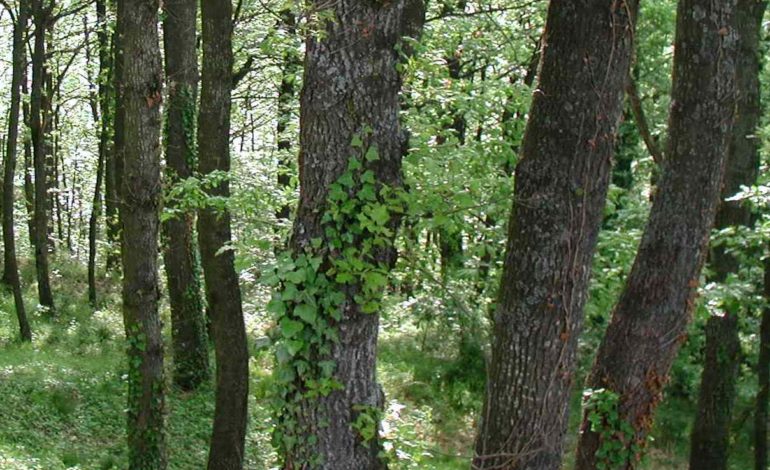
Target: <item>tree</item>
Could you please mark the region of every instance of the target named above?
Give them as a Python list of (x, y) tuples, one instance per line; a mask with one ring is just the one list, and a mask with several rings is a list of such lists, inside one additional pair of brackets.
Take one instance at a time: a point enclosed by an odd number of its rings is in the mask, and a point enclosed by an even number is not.
[(28, 27), (29, 6), (26, 1), (20, 0), (14, 23), (13, 39), (11, 97), (8, 125), (8, 136), (6, 142), (6, 151), (4, 165), (2, 210), (2, 221), (4, 252), (4, 264), (3, 283), (11, 287), (20, 330), (20, 336), (23, 341), (32, 341), (31, 330), (26, 314), (19, 275), (15, 243), (14, 214), (15, 192), (15, 173), (17, 162), (17, 148), (22, 86), (21, 82), (25, 77), (24, 70), (27, 64), (25, 47)]
[(379, 457), (380, 447), (377, 430), (384, 397), (376, 378), (375, 367), (381, 293), (396, 255), (393, 242), (403, 209), (397, 196), (402, 185), (401, 162), (409, 141), (399, 124), (399, 96), (401, 81), (397, 68), (399, 57), (397, 48), (403, 36), (418, 37), (424, 21), (424, 4), (419, 1), (400, 0), (387, 3), (342, 0), (332, 5), (316, 0), (308, 6), (314, 11), (328, 10), (328, 14), (314, 20), (310, 25), (313, 32), (306, 40), (305, 73), (300, 105), (300, 199), (288, 253), (282, 256), (277, 273), (282, 283), (281, 291), (275, 293), (270, 308), (276, 315), (281, 337), (277, 349), (278, 368), (275, 373), (281, 389), (276, 411), (277, 426), (274, 436), (286, 469), (309, 468), (352, 470), (385, 468)]
[[(96, 177), (92, 207), (89, 223), (89, 252), (88, 269), (89, 301), (93, 307), (97, 302), (96, 277), (96, 269), (98, 226), (102, 211), (102, 189), (106, 163), (108, 156), (111, 134), (111, 110), (110, 106), (112, 97), (110, 76), (112, 72), (112, 68), (106, 4), (104, 0), (96, 0), (97, 22), (97, 35), (99, 62), (98, 94), (98, 101), (93, 99), (94, 119), (99, 127), (99, 138)], [(88, 53), (88, 44), (85, 49)]]
[(46, 0), (32, 0), (32, 15), (34, 26), (34, 46), (32, 56), (32, 81), (30, 106), (31, 110), (30, 123), (31, 128), (34, 171), (34, 242), (39, 303), (50, 311), (54, 311), (54, 303), (50, 283), (48, 224), (49, 226), (48, 167), (47, 163), (49, 147), (46, 143), (49, 120), (47, 100), (44, 96), (44, 88), (47, 77), (45, 64), (46, 60), (46, 31), (52, 19), (51, 14), (54, 4)]
[[(760, 350), (757, 367), (758, 383), (758, 391), (756, 399), (756, 406), (754, 426), (755, 470), (766, 470), (768, 465), (768, 416), (769, 418), (768, 407), (770, 403), (770, 307), (766, 307), (762, 310), (759, 343)], [(764, 289), (763, 294), (766, 301), (770, 298), (770, 257), (764, 261)]]
[[(737, 96), (736, 115), (730, 143), (728, 159), (722, 191), (722, 201), (717, 212), (715, 227), (721, 229), (737, 226), (750, 226), (753, 218), (751, 208), (742, 201), (729, 200), (745, 186), (755, 185), (759, 169), (759, 142), (755, 135), (761, 116), (759, 75), (761, 67), (759, 48), (762, 19), (767, 3), (754, 0), (738, 0), (736, 10), (736, 26), (739, 39), (739, 52), (736, 65)], [(727, 470), (731, 419), (741, 356), (739, 328), (740, 303), (724, 298), (721, 316), (713, 315), (708, 319), (705, 330), (706, 344), (697, 415), (693, 426), (690, 459), (690, 470), (706, 469)], [(740, 266), (737, 258), (722, 245), (712, 249), (710, 264), (714, 272), (714, 281), (724, 283), (729, 275), (736, 272)]]
[[(198, 232), (208, 305), (210, 309), (216, 360), (216, 403), (208, 466), (209, 470), (242, 468), (247, 417), (248, 379), (248, 353), (239, 282), (234, 263), (234, 254), (231, 245), (231, 217), (227, 207), (215, 207), (213, 203), (199, 211)], [(230, 194), (228, 175), (230, 168), (230, 135), (231, 88), (233, 81), (232, 30), (232, 6), (230, 0), (203, 0), (201, 4), (203, 55), (201, 90), (201, 104), (198, 126), (199, 170), (203, 178), (208, 180), (208, 196), (227, 199)]]
[(632, 52), (634, 29), (638, 2), (589, 1), (585, 2), (551, 2), (548, 12), (540, 74), (516, 172), (514, 202), (504, 269), (494, 320), (492, 348), (487, 395), (476, 441), (474, 469), (560, 469), (570, 392), (574, 373), (577, 341), (581, 331), (592, 258), (601, 222), (610, 176), (610, 167)]
[[(660, 400), (675, 354), (684, 338), (694, 304), (700, 273), (717, 207), (734, 115), (737, 41), (734, 1), (714, 2), (699, 0), (681, 0), (678, 7), (669, 138), (662, 178), (636, 258), (600, 348), (587, 384), (591, 396), (588, 403), (603, 403), (601, 407), (587, 406), (582, 426), (577, 458), (577, 470), (594, 469), (612, 445), (614, 462), (620, 460), (623, 468), (634, 468), (652, 423), (655, 409)], [(618, 416), (611, 428), (602, 413), (608, 408)]]
[(157, 258), (161, 185), (160, 172), (160, 110), (162, 86), (161, 59), (157, 27), (159, 4), (158, 0), (119, 0), (118, 17), (123, 55), (123, 65), (119, 79), (123, 88), (122, 93), (125, 130), (123, 195), (120, 207), (122, 228), (123, 308), (125, 332), (128, 345), (128, 437), (130, 469), (164, 469), (166, 465), (164, 425), (164, 396), (163, 345), (158, 307), (159, 295)]
[[(206, 329), (201, 291), (198, 253), (194, 230), (195, 217), (193, 212), (178, 208), (172, 198), (166, 205), (173, 215), (163, 222), (162, 228), (164, 241), (164, 263), (167, 276), (172, 320), (172, 336), (174, 363), (174, 382), (184, 390), (193, 390), (209, 378), (209, 365)], [(166, 124), (166, 183), (171, 186), (191, 176), (196, 164), (195, 127), (198, 74), (196, 43), (197, 0), (169, 0), (164, 3), (164, 37), (166, 74), (168, 86), (168, 100)]]

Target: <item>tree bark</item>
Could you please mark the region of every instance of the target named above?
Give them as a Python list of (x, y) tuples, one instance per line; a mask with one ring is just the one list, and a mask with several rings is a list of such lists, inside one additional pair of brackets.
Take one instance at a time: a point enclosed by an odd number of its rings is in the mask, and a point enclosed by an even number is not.
[[(399, 96), (401, 85), (396, 48), (402, 36), (417, 37), (424, 21), (424, 4), (419, 1), (399, 0), (385, 3), (342, 0), (330, 5), (319, 0), (311, 3), (310, 8), (329, 8), (338, 20), (312, 24), (322, 32), (322, 39), (312, 34), (307, 38), (300, 120), (300, 201), (289, 246), (292, 259), (299, 260), (304, 256), (319, 259), (318, 277), (329, 281), (321, 290), (300, 286), (300, 298), (310, 298), (304, 308), (314, 304), (320, 312), (315, 321), (305, 314), (308, 335), (315, 330), (317, 343), (307, 342), (296, 361), (285, 363), (278, 373), (284, 387), (284, 402), (277, 415), (279, 422), (275, 437), (279, 442), (284, 469), (317, 468), (333, 470), (372, 470), (386, 467), (377, 454), (381, 451), (375, 419), (385, 400), (376, 379), (376, 350), (379, 320), (377, 308), (365, 305), (365, 280), (354, 275), (346, 281), (331, 272), (355, 252), (381, 274), (387, 272), (397, 256), (392, 241), (400, 219), (383, 195), (402, 187), (401, 161), (409, 140), (399, 123)], [(350, 203), (361, 204), (362, 214), (367, 212), (365, 201), (387, 211), (380, 221), (382, 233), (352, 228), (359, 223), (354, 218), (328, 219), (333, 213), (332, 189), (352, 167), (354, 155), (361, 168), (355, 179), (368, 175), (374, 190), (366, 199), (356, 199), (355, 187), (349, 188)], [(301, 322), (299, 306), (288, 308), (280, 322)], [(359, 426), (362, 422), (375, 423), (366, 437)], [(331, 388), (321, 392), (307, 392), (317, 386)]]
[(32, 81), (30, 107), (31, 111), (30, 122), (34, 168), (34, 232), (35, 238), (34, 242), (39, 303), (53, 313), (55, 309), (50, 283), (49, 265), (48, 206), (47, 150), (46, 139), (47, 119), (51, 119), (45, 112), (44, 86), (45, 82), (46, 41), (46, 30), (50, 17), (50, 9), (53, 5), (48, 3), (44, 4), (44, 0), (32, 0), (32, 7), (33, 22), (35, 27), (34, 38), (34, 46), (32, 58)]
[[(164, 239), (164, 263), (167, 276), (171, 313), (175, 384), (184, 390), (193, 390), (210, 377), (206, 329), (201, 292), (199, 260), (194, 230), (195, 217), (193, 212), (181, 212), (162, 224)], [(166, 183), (171, 186), (191, 176), (196, 165), (195, 128), (198, 70), (196, 40), (197, 0), (167, 0), (164, 4), (164, 38), (167, 82), (169, 86), (166, 125)], [(178, 209), (171, 200), (168, 207), (173, 210)]]
[[(737, 95), (736, 113), (722, 192), (722, 201), (716, 216), (715, 228), (722, 229), (734, 226), (750, 226), (752, 222), (752, 210), (742, 201), (727, 201), (743, 187), (755, 184), (759, 171), (759, 141), (755, 135), (761, 116), (759, 75), (761, 66), (759, 49), (761, 24), (767, 3), (754, 0), (738, 0), (736, 11), (736, 26), (739, 39), (739, 52), (736, 65)], [(698, 410), (692, 432), (690, 463), (690, 470), (726, 470), (728, 464), (730, 428), (741, 354), (738, 318), (740, 307), (736, 302), (726, 302), (721, 316), (712, 315), (707, 321), (705, 332), (706, 340), (705, 358), (700, 390)], [(714, 273), (714, 282), (725, 282), (729, 274), (739, 271), (738, 260), (723, 247), (719, 246), (712, 250), (710, 263)]]
[(584, 2), (552, 2), (548, 12), (540, 76), (522, 147), (522, 157), (516, 171), (514, 204), (509, 226), (509, 237), (497, 309), (494, 315), (492, 355), (486, 400), (476, 442), (474, 469), (559, 469), (561, 464), (571, 388), (576, 365), (576, 349), (583, 322), (583, 311), (597, 238), (601, 223), (610, 176), (610, 167), (623, 101), (623, 93), (631, 60), (634, 28), (638, 6), (637, 1), (613, 2), (595, 0)]
[(163, 347), (160, 316), (158, 311), (159, 295), (157, 260), (161, 187), (160, 170), (160, 108), (162, 93), (162, 70), (158, 31), (158, 0), (119, 0), (118, 21), (122, 21), (121, 40), (123, 46), (124, 64), (119, 79), (123, 89), (125, 129), (123, 195), (121, 204), (123, 285), (123, 311), (128, 350), (129, 371), (128, 420), (129, 469), (163, 469), (167, 466), (164, 430), (164, 396)]
[(8, 133), (4, 163), (2, 214), (2, 221), (4, 252), (4, 266), (3, 283), (12, 288), (17, 317), (19, 324), (21, 340), (28, 342), (32, 340), (31, 330), (26, 314), (22, 293), (18, 269), (15, 244), (14, 210), (15, 202), (15, 173), (17, 161), (18, 134), (22, 85), (22, 81), (25, 77), (24, 70), (26, 66), (26, 40), (28, 24), (29, 6), (25, 0), (20, 0), (13, 32), (13, 49), (12, 53), (13, 61), (10, 108), (9, 112)]
[[(247, 418), (248, 378), (248, 352), (238, 275), (235, 270), (233, 250), (229, 246), (232, 240), (230, 210), (207, 206), (199, 212), (198, 230), (207, 299), (211, 314), (216, 363), (216, 400), (214, 421), (208, 463), (209, 470), (242, 469)], [(201, 4), (203, 53), (201, 92), (201, 106), (198, 124), (199, 171), (203, 177), (217, 171), (230, 175), (230, 150), (229, 143), (231, 100), (231, 85), (233, 80), (232, 31), (232, 6), (230, 0), (203, 0)], [(228, 198), (230, 194), (229, 181), (225, 179), (207, 190), (210, 196)]]
[(628, 435), (618, 428), (609, 443), (591, 427), (588, 412), (584, 418), (577, 457), (577, 470), (594, 469), (599, 461), (597, 451), (619, 443), (624, 461), (622, 468), (634, 468), (653, 422), (654, 410), (660, 401), (672, 362), (685, 334), (694, 305), (697, 285), (717, 207), (731, 133), (735, 105), (737, 36), (734, 19), (736, 1), (681, 0), (678, 10), (669, 137), (663, 176), (635, 262), (598, 353), (588, 384), (589, 389), (615, 392), (618, 397), (617, 409), (620, 417), (633, 431)]

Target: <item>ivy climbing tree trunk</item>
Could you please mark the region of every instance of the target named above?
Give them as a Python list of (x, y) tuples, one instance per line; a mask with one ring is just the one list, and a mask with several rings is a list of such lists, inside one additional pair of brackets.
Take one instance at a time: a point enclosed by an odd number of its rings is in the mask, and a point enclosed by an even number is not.
[(13, 36), (11, 98), (8, 123), (8, 132), (4, 162), (2, 211), (2, 222), (4, 253), (4, 264), (3, 283), (11, 287), (22, 341), (31, 341), (32, 337), (29, 323), (26, 314), (19, 275), (15, 243), (14, 213), (15, 201), (15, 173), (17, 161), (18, 135), (22, 86), (22, 81), (25, 77), (24, 70), (27, 64), (25, 47), (28, 27), (29, 5), (25, 0), (19, 2), (13, 29)]
[(123, 310), (125, 331), (128, 345), (128, 431), (129, 465), (130, 470), (161, 469), (166, 468), (166, 456), (164, 427), (164, 397), (163, 346), (161, 324), (158, 308), (159, 296), (157, 260), (161, 187), (160, 170), (160, 109), (162, 93), (162, 68), (158, 34), (159, 0), (119, 0), (118, 21), (122, 22), (121, 35), (124, 62), (119, 79), (123, 87), (125, 130), (123, 194), (121, 206), (123, 285)]
[[(175, 201), (168, 200), (167, 207), (174, 215), (163, 222), (162, 228), (164, 241), (164, 263), (167, 276), (171, 313), (175, 384), (184, 390), (193, 390), (209, 378), (209, 364), (205, 322), (201, 292), (199, 260), (194, 230), (195, 217), (193, 212), (180, 209)], [(198, 68), (196, 42), (197, 0), (167, 0), (164, 4), (164, 19), (163, 24), (168, 97), (166, 127), (166, 181), (170, 187), (191, 176), (196, 164), (196, 148), (195, 137), (198, 79)]]
[[(277, 123), (276, 127), (278, 158), (278, 183), (282, 190), (289, 192), (292, 188), (292, 157), (291, 153), (292, 141), (288, 129), (292, 119), (292, 104), (295, 100), (297, 75), (302, 65), (298, 51), (293, 42), (297, 40), (296, 21), (296, 15), (288, 8), (280, 12), (281, 19), (279, 21), (278, 27), (292, 42), (291, 46), (286, 48), (283, 54), (282, 61), (283, 67), (278, 97)], [(278, 210), (277, 217), (280, 221), (288, 224), (291, 218), (292, 206), (285, 204)]]
[(570, 394), (575, 367), (576, 349), (583, 322), (583, 312), (591, 268), (591, 263), (603, 214), (610, 175), (610, 167), (623, 100), (623, 91), (631, 60), (637, 1), (613, 2), (595, 0), (583, 2), (552, 2), (548, 11), (540, 76), (522, 146), (522, 156), (516, 170), (514, 202), (502, 281), (494, 319), (492, 352), (485, 405), (478, 430), (473, 469), (560, 469)]
[[(698, 282), (717, 208), (731, 133), (735, 103), (737, 38), (735, 20), (736, 1), (681, 0), (678, 7), (669, 138), (662, 178), (635, 261), (600, 348), (587, 385), (599, 398), (612, 396), (620, 421), (616, 427), (606, 429), (590, 423), (601, 421), (589, 407), (585, 412), (577, 456), (577, 470), (593, 469), (607, 458), (622, 462), (622, 468), (634, 469), (653, 421), (655, 408), (661, 399), (670, 368), (691, 317)], [(610, 456), (598, 457), (596, 452), (606, 450), (609, 446), (618, 446)]]
[[(731, 197), (740, 191), (741, 187), (755, 184), (759, 170), (759, 141), (755, 136), (761, 117), (760, 78), (761, 61), (759, 52), (761, 25), (767, 3), (755, 0), (737, 0), (736, 25), (739, 41), (739, 52), (736, 65), (737, 95), (736, 115), (730, 143), (728, 159), (722, 191), (722, 200), (716, 216), (716, 229), (752, 225), (752, 209), (742, 201), (729, 201)], [(702, 374), (697, 413), (692, 433), (690, 460), (690, 469), (726, 470), (728, 463), (731, 421), (741, 354), (738, 317), (741, 309), (739, 300), (725, 298), (723, 303), (721, 316), (712, 315), (707, 321), (705, 332), (706, 340), (704, 368)], [(710, 262), (714, 275), (714, 281), (724, 283), (729, 275), (739, 270), (738, 260), (721, 245), (712, 249)]]
[[(248, 377), (248, 352), (238, 276), (234, 264), (234, 254), (231, 248), (231, 217), (228, 209), (210, 205), (199, 211), (198, 227), (202, 265), (205, 279), (207, 300), (211, 312), (212, 330), (216, 356), (216, 403), (208, 466), (209, 470), (242, 468), (247, 417)], [(201, 4), (203, 56), (198, 142), (199, 154), (199, 169), (202, 177), (215, 177), (214, 172), (220, 172), (226, 177), (217, 179), (208, 190), (209, 197), (229, 198), (230, 139), (231, 85), (233, 81), (232, 30), (232, 6), (230, 0), (203, 0)]]
[(34, 44), (32, 58), (32, 80), (30, 106), (30, 126), (31, 130), (34, 172), (34, 247), (38, 290), (39, 304), (48, 309), (51, 314), (55, 309), (50, 282), (48, 226), (49, 221), (48, 202), (48, 184), (46, 158), (47, 160), (46, 127), (47, 116), (44, 96), (46, 49), (46, 29), (50, 19), (50, 15), (53, 4), (43, 0), (32, 0), (32, 15), (35, 28), (34, 33)]
[(417, 37), (424, 21), (424, 5), (421, 1), (403, 0), (382, 3), (342, 0), (330, 5), (319, 0), (310, 3), (311, 10), (329, 8), (337, 20), (310, 25), (323, 32), (307, 37), (304, 80), (300, 116), (300, 199), (290, 244), (290, 254), (283, 256), (279, 272), (284, 290), (276, 294), (270, 308), (279, 316), (282, 338), (277, 351), (279, 366), (276, 373), (284, 402), (276, 411), (277, 424), (275, 439), (279, 445), (284, 469), (315, 468), (342, 470), (367, 470), (383, 468), (377, 429), (384, 398), (375, 373), (379, 315), (378, 298), (396, 254), (392, 244), (400, 217), (396, 196), (402, 185), (401, 163), (408, 139), (399, 124), (399, 94), (402, 82), (397, 71), (397, 45), (403, 36)]

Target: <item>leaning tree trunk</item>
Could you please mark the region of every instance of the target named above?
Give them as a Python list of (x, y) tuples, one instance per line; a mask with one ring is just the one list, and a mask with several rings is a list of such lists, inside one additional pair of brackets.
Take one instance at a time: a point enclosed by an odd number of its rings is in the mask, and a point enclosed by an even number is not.
[[(608, 459), (623, 460), (622, 468), (635, 468), (653, 421), (654, 410), (661, 399), (669, 371), (690, 320), (701, 270), (719, 199), (722, 177), (730, 140), (735, 105), (737, 38), (735, 23), (735, 1), (681, 0), (679, 4), (675, 47), (670, 134), (662, 179), (636, 259), (599, 351), (587, 386), (595, 392), (591, 399), (595, 403), (604, 402), (602, 407), (587, 407), (583, 422), (577, 457), (577, 470), (589, 470)], [(615, 420), (606, 407), (613, 407), (620, 417)]]
[(39, 303), (53, 314), (54, 304), (50, 283), (49, 264), (48, 215), (48, 184), (46, 158), (46, 143), (44, 99), (46, 48), (46, 28), (49, 21), (51, 5), (44, 5), (44, 0), (32, 0), (32, 7), (33, 22), (35, 27), (34, 38), (34, 46), (32, 58), (32, 81), (30, 105), (31, 109), (30, 123), (34, 166), (34, 247), (38, 288)]
[[(174, 215), (163, 223), (164, 253), (164, 263), (167, 276), (171, 313), (175, 384), (184, 390), (193, 390), (209, 378), (208, 348), (200, 282), (199, 263), (194, 230), (194, 213), (179, 209), (173, 201), (168, 201), (168, 209), (175, 211)], [(196, 104), (198, 81), (198, 69), (196, 43), (197, 0), (167, 0), (164, 4), (164, 35), (166, 76), (169, 84), (166, 126), (166, 184), (173, 185), (191, 176), (196, 163), (195, 130)]]
[(161, 323), (158, 309), (159, 297), (157, 254), (159, 229), (159, 211), (161, 199), (160, 159), (160, 108), (162, 93), (162, 72), (157, 25), (159, 5), (158, 0), (120, 0), (119, 12), (121, 16), (124, 65), (119, 79), (123, 87), (125, 130), (123, 196), (120, 208), (123, 238), (122, 248), (123, 278), (123, 316), (128, 348), (129, 373), (128, 418), (129, 469), (162, 469), (166, 467), (166, 455), (164, 429), (164, 394), (163, 349)]
[[(231, 247), (231, 217), (228, 209), (210, 205), (200, 211), (198, 225), (202, 265), (204, 273), (207, 299), (211, 314), (216, 366), (216, 403), (208, 466), (209, 470), (242, 468), (247, 417), (248, 377), (248, 352), (238, 275), (234, 265), (234, 253)], [(198, 143), (200, 172), (203, 178), (215, 171), (228, 174), (230, 169), (230, 149), (229, 145), (232, 72), (232, 6), (230, 0), (203, 0), (201, 4), (203, 57)], [(229, 180), (225, 179), (212, 184), (208, 192), (211, 197), (229, 198)]]
[(329, 8), (337, 20), (312, 25), (323, 33), (307, 37), (300, 119), (300, 201), (288, 252), (278, 266), (284, 289), (275, 295), (271, 309), (277, 313), (282, 336), (277, 351), (279, 366), (276, 371), (283, 401), (277, 412), (278, 425), (274, 437), (279, 446), (284, 469), (316, 468), (340, 470), (367, 470), (383, 468), (377, 429), (384, 398), (376, 379), (376, 350), (379, 320), (379, 297), (396, 254), (392, 244), (402, 211), (397, 195), (402, 185), (401, 162), (408, 140), (399, 123), (399, 96), (401, 81), (397, 68), (399, 57), (397, 46), (403, 36), (417, 36), (424, 20), (424, 5), (421, 1), (399, 0), (384, 3), (342, 0), (330, 5), (319, 0), (311, 3), (310, 8)]
[(4, 163), (2, 213), (2, 223), (4, 250), (4, 267), (3, 282), (12, 288), (16, 312), (20, 329), (20, 336), (23, 341), (31, 341), (32, 337), (29, 323), (26, 314), (22, 293), (18, 269), (15, 244), (14, 212), (15, 200), (15, 173), (17, 161), (18, 136), (22, 83), (26, 61), (25, 46), (27, 33), (29, 6), (25, 0), (20, 1), (13, 32), (13, 64), (11, 88), (11, 98), (9, 114), (8, 133)]
[(522, 158), (516, 170), (515, 192), (507, 250), (493, 330), (493, 342), (486, 400), (477, 438), (473, 467), (479, 469), (560, 469), (570, 394), (575, 368), (577, 341), (581, 331), (586, 294), (610, 177), (610, 168), (632, 51), (633, 32), (638, 6), (636, 1), (616, 2), (594, 0), (582, 2), (552, 2), (548, 12), (540, 77), (522, 147)]
[[(749, 226), (752, 221), (752, 210), (742, 201), (727, 200), (740, 191), (741, 187), (755, 184), (759, 170), (759, 140), (754, 136), (761, 117), (759, 72), (761, 66), (759, 49), (761, 24), (767, 3), (754, 0), (738, 0), (736, 12), (736, 26), (739, 39), (739, 52), (736, 67), (737, 93), (736, 116), (731, 139), (724, 183), (722, 190), (722, 201), (716, 216), (716, 228), (723, 229), (735, 226)], [(727, 302), (721, 316), (712, 315), (707, 321), (705, 332), (706, 338), (705, 359), (700, 388), (698, 410), (692, 432), (690, 460), (690, 470), (726, 470), (728, 463), (730, 429), (740, 358), (740, 346), (738, 316), (741, 308), (734, 302)], [(730, 273), (736, 273), (739, 268), (738, 260), (720, 245), (713, 250), (710, 263), (715, 275), (713, 281), (724, 283)]]
[[(278, 164), (278, 174), (277, 181), (282, 191), (290, 191), (292, 187), (292, 167), (291, 158), (292, 140), (288, 131), (289, 125), (292, 120), (292, 110), (294, 101), (296, 97), (296, 79), (302, 64), (299, 56), (298, 47), (294, 47), (294, 42), (297, 41), (296, 17), (292, 10), (288, 9), (280, 12), (280, 19), (277, 27), (282, 30), (292, 44), (285, 49), (282, 60), (281, 82), (279, 88), (276, 132), (277, 138)], [(276, 216), (280, 222), (288, 223), (291, 218), (292, 208), (289, 204), (284, 204), (277, 212)]]

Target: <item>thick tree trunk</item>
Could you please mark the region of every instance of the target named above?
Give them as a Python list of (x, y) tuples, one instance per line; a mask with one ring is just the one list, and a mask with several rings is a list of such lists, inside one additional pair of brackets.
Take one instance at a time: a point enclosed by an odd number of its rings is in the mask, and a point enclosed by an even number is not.
[[(232, 240), (230, 212), (225, 208), (205, 207), (199, 214), (198, 227), (201, 255), (208, 305), (211, 311), (212, 329), (216, 355), (216, 400), (214, 422), (208, 464), (209, 470), (242, 468), (247, 417), (248, 377), (248, 352), (238, 275), (235, 270), (233, 250), (229, 246)], [(198, 143), (199, 153), (199, 169), (202, 176), (218, 171), (230, 173), (230, 149), (229, 144), (232, 72), (232, 6), (230, 0), (203, 0), (201, 4), (203, 57)], [(229, 198), (229, 181), (225, 179), (208, 191), (211, 196)]]
[(91, 215), (89, 219), (89, 249), (88, 272), (89, 300), (92, 306), (96, 306), (97, 302), (96, 277), (97, 243), (99, 222), (103, 210), (102, 189), (111, 136), (111, 111), (110, 107), (111, 97), (111, 85), (109, 76), (112, 69), (105, 1), (97, 0), (96, 4), (98, 29), (97, 34), (99, 53), (98, 102), (98, 112), (94, 112), (95, 123), (100, 127), (96, 178)]
[(32, 341), (31, 330), (26, 314), (22, 293), (18, 269), (15, 244), (14, 212), (15, 200), (15, 173), (17, 161), (18, 134), (22, 85), (22, 81), (25, 77), (24, 70), (26, 66), (26, 52), (25, 48), (28, 23), (29, 6), (25, 0), (20, 1), (13, 32), (13, 64), (11, 90), (11, 100), (9, 114), (8, 133), (4, 163), (2, 211), (2, 223), (4, 250), (4, 266), (3, 283), (11, 287), (13, 293), (16, 312), (22, 341)]
[(50, 118), (45, 112), (44, 85), (45, 81), (46, 41), (46, 29), (52, 5), (44, 4), (44, 0), (32, 0), (32, 14), (35, 27), (32, 61), (32, 81), (30, 105), (31, 109), (30, 123), (34, 166), (34, 242), (39, 303), (53, 314), (54, 304), (50, 283), (49, 266), (48, 208), (48, 184), (46, 158), (46, 118)]
[[(757, 366), (758, 384), (758, 390), (754, 423), (755, 470), (767, 470), (768, 466), (768, 421), (770, 417), (768, 410), (770, 403), (770, 306), (763, 309), (761, 321), (759, 358)], [(766, 302), (770, 302), (770, 259), (766, 259), (764, 267), (764, 297)]]
[(486, 400), (477, 438), (474, 469), (560, 469), (575, 364), (577, 340), (580, 334), (593, 254), (603, 214), (617, 129), (622, 109), (624, 87), (632, 55), (632, 42), (638, 6), (637, 1), (613, 2), (594, 0), (585, 2), (552, 2), (548, 13), (540, 77), (522, 147), (522, 158), (516, 170), (515, 196), (503, 275), (494, 323), (494, 334)]
[[(199, 262), (194, 230), (195, 216), (190, 212), (181, 212), (163, 223), (164, 247), (164, 261), (168, 284), (171, 313), (175, 384), (185, 390), (193, 390), (209, 378), (208, 347), (200, 281)], [(196, 39), (197, 0), (167, 0), (164, 4), (164, 36), (166, 77), (169, 84), (166, 126), (166, 183), (171, 186), (191, 176), (196, 164), (195, 134), (198, 79)], [(177, 209), (171, 201), (168, 209)]]
[[(290, 302), (278, 321), (286, 328), (299, 325), (307, 339), (289, 360), (282, 354), (296, 346), (286, 329), (278, 353), (280, 366), (276, 374), (282, 385), (283, 406), (278, 413), (279, 424), (275, 437), (279, 444), (285, 469), (316, 468), (332, 470), (367, 470), (385, 468), (378, 455), (381, 449), (377, 433), (377, 418), (385, 400), (376, 379), (376, 350), (379, 320), (377, 297), (396, 254), (391, 244), (400, 218), (387, 194), (394, 194), (402, 185), (401, 162), (408, 140), (399, 123), (399, 94), (402, 82), (396, 68), (399, 58), (395, 48), (403, 36), (416, 36), (422, 28), (424, 9), (422, 2), (401, 0), (383, 3), (342, 0), (329, 6), (322, 1), (312, 2), (310, 8), (330, 8), (337, 20), (313, 26), (324, 30), (322, 38), (312, 34), (307, 39), (300, 122), (300, 200), (290, 245), (291, 256), (305, 282), (299, 284), (301, 304)], [(347, 261), (362, 262), (376, 278), (344, 271)], [(363, 225), (356, 217), (376, 209), (381, 212), (377, 223)], [(307, 258), (317, 260), (319, 264), (310, 275)], [(286, 290), (281, 298), (290, 299)]]
[[(740, 201), (727, 201), (744, 186), (755, 184), (759, 170), (759, 140), (754, 136), (761, 117), (759, 72), (761, 64), (759, 51), (761, 24), (766, 4), (755, 0), (737, 0), (736, 25), (740, 43), (736, 69), (737, 91), (736, 116), (732, 134), (722, 194), (722, 201), (716, 217), (716, 228), (723, 229), (733, 226), (749, 226), (752, 221), (752, 209)], [(732, 304), (724, 307), (723, 316), (712, 316), (707, 320), (705, 358), (699, 397), (699, 405), (692, 433), (690, 464), (690, 470), (726, 470), (728, 463), (730, 429), (740, 357), (740, 345), (738, 325), (739, 306)], [(710, 264), (715, 273), (714, 281), (725, 282), (729, 274), (738, 271), (739, 265), (735, 257), (720, 246), (713, 250)]]
[(160, 143), (162, 76), (158, 31), (158, 0), (120, 0), (118, 14), (122, 16), (122, 37), (124, 65), (119, 79), (123, 86), (125, 129), (125, 176), (122, 189), (121, 219), (123, 238), (122, 248), (123, 278), (123, 311), (128, 350), (129, 373), (128, 418), (129, 469), (133, 470), (162, 469), (166, 468), (166, 455), (164, 429), (164, 396), (163, 347), (160, 316), (158, 311), (159, 295), (157, 259), (161, 194), (160, 163)]
[(588, 388), (617, 394), (617, 410), (627, 432), (622, 429), (598, 430), (592, 428), (589, 409), (584, 417), (578, 451), (577, 470), (594, 469), (601, 460), (596, 452), (620, 444), (616, 450), (624, 461), (623, 468), (634, 468), (653, 422), (654, 411), (661, 398), (670, 368), (690, 320), (701, 269), (717, 207), (733, 121), (735, 103), (737, 35), (735, 25), (735, 1), (682, 0), (679, 4), (675, 50), (671, 116), (669, 126), (670, 135), (662, 179), (636, 259), (607, 331), (588, 382)]

